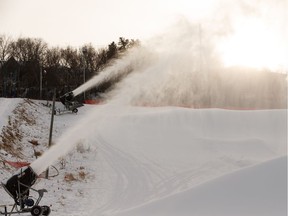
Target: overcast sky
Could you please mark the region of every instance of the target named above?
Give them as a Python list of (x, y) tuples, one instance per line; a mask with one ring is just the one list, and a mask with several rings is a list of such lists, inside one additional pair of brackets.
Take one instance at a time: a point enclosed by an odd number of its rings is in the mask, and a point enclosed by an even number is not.
[[(283, 66), (284, 59), (288, 59), (287, 30), (287, 0), (0, 0), (0, 33), (16, 38), (21, 37), (34, 37), (41, 38), (51, 46), (64, 46), (69, 45), (78, 47), (88, 43), (101, 47), (106, 46), (113, 41), (118, 41), (119, 37), (144, 40), (164, 31), (181, 17), (197, 23), (202, 23), (203, 19), (217, 20), (224, 23), (230, 31), (231, 35), (227, 38), (227, 42), (222, 47), (226, 60), (232, 64), (240, 59), (246, 64), (252, 64), (248, 61), (254, 56), (260, 56), (257, 65), (271, 60), (270, 64), (276, 65), (279, 60)], [(272, 54), (264, 56), (263, 45)], [(250, 47), (250, 55), (247, 56), (247, 47)]]
[(99, 45), (106, 44), (118, 39), (121, 36), (132, 39), (139, 39), (148, 38), (167, 27), (181, 15), (185, 15), (189, 17), (202, 17), (207, 9), (212, 7), (214, 0), (203, 0), (196, 4), (189, 0), (105, 0), (0, 0), (0, 33), (8, 34), (17, 37), (21, 36), (36, 37), (40, 37), (50, 44), (55, 45), (72, 45), (77, 46), (89, 42)]

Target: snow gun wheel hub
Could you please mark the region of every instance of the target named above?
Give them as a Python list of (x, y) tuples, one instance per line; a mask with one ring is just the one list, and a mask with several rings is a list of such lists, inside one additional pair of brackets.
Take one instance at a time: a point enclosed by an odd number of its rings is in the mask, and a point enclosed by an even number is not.
[(31, 209), (31, 215), (34, 216), (38, 216), (42, 215), (43, 210), (42, 207), (35, 205), (37, 206), (33, 206)]

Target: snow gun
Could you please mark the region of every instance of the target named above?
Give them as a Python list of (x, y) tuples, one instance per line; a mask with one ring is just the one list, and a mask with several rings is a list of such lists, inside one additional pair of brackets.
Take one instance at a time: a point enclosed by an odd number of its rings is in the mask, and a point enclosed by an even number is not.
[[(15, 203), (12, 207), (12, 209), (8, 210), (8, 205), (0, 206), (0, 207), (4, 207), (4, 211), (0, 211), (0, 215), (4, 215), (7, 216), (13, 214), (29, 213), (30, 212), (32, 216), (49, 215), (51, 211), (49, 206), (40, 206), (39, 204), (44, 194), (48, 190), (44, 189), (38, 190), (32, 188), (36, 181), (37, 175), (30, 166), (26, 166), (19, 169), (16, 174), (11, 177), (4, 183), (2, 183), (2, 186), (5, 190), (13, 199)], [(30, 195), (30, 189), (38, 193), (38, 198), (36, 199)]]

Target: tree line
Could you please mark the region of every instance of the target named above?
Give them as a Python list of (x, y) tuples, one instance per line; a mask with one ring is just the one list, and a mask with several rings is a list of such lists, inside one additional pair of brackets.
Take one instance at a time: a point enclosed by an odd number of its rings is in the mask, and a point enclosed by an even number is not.
[[(45, 78), (45, 73), (55, 74), (54, 79), (60, 79), (54, 82), (58, 83), (57, 90), (61, 92), (61, 86), (67, 89), (72, 89), (83, 83), (83, 80), (87, 80), (98, 73), (108, 64), (110, 60), (119, 57), (120, 54), (132, 47), (140, 45), (140, 40), (128, 39), (121, 37), (119, 38), (118, 42), (112, 42), (105, 47), (99, 48), (95, 48), (91, 43), (83, 45), (77, 48), (71, 46), (61, 47), (58, 46), (54, 47), (49, 46), (43, 39), (39, 38), (20, 37), (16, 39), (14, 39), (4, 34), (0, 34), (0, 61), (3, 63), (8, 61), (12, 57), (18, 62), (22, 63), (29, 62), (34, 62), (40, 65), (38, 69), (43, 71), (43, 86), (44, 92), (52, 88)], [(35, 83), (34, 83), (36, 91), (39, 85), (40, 80), (38, 76)], [(34, 98), (37, 98), (37, 94), (36, 92)]]

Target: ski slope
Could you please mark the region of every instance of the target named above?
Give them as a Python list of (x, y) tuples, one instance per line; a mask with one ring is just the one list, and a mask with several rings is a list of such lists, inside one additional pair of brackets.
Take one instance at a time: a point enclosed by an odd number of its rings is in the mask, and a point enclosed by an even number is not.
[[(287, 162), (287, 115), (286, 110), (236, 111), (216, 109), (192, 109), (177, 107), (140, 107), (108, 105), (86, 105), (80, 109), (78, 115), (68, 114), (55, 116), (53, 139), (54, 146), (47, 152), (48, 132), (51, 113), (39, 100), (29, 105), (37, 123), (22, 129), (28, 135), (20, 144), (27, 149), (32, 149), (27, 140), (38, 139), (42, 146), (33, 147), (46, 152), (37, 160), (32, 154), (26, 153), (25, 160), (32, 162), (31, 166), (43, 171), (50, 163), (59, 169), (59, 175), (46, 179), (40, 179), (34, 187), (49, 189), (42, 202), (46, 205), (51, 205), (52, 215), (62, 216), (67, 215), (124, 216), (161, 215), (218, 216), (243, 215), (264, 216), (269, 215), (286, 216), (287, 210)], [(0, 204), (12, 202), (11, 198), (1, 189)], [(1, 180), (11, 176), (14, 169), (0, 171)], [(68, 174), (73, 174), (74, 179), (67, 180)], [(13, 107), (5, 117), (13, 114)], [(1, 108), (7, 103), (1, 100)], [(51, 167), (51, 175), (55, 171)], [(6, 157), (1, 152), (1, 158)]]

